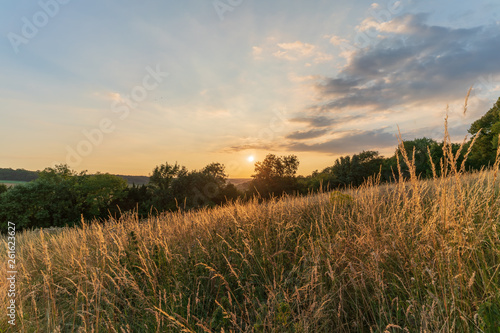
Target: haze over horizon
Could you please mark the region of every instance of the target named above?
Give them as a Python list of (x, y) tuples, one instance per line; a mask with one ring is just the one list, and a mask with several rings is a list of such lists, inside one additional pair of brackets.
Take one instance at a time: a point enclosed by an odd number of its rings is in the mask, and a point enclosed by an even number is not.
[[(389, 157), (397, 145), (397, 125), (405, 138), (428, 137), (442, 141), (444, 115), (449, 104), (449, 128), (454, 140), (461, 141), (472, 122), (488, 111), (500, 95), (500, 3), (490, 0), (464, 3), (448, 0), (439, 2), (408, 0), (379, 2), (356, 0), (348, 4), (338, 1), (293, 1), (231, 0), (166, 2), (26, 0), (3, 2), (0, 6), (0, 25), (3, 38), (0, 44), (0, 96), (1, 114), (0, 167), (40, 170), (58, 163), (68, 163), (72, 169), (128, 175), (149, 175), (155, 166), (166, 162), (183, 164), (189, 169), (199, 169), (212, 162), (224, 163), (230, 178), (248, 178), (253, 172), (254, 160), (261, 161), (267, 153), (298, 156), (301, 164), (298, 173), (305, 175), (333, 164), (339, 156), (374, 149)], [(468, 113), (463, 114), (464, 97), (472, 85)]]

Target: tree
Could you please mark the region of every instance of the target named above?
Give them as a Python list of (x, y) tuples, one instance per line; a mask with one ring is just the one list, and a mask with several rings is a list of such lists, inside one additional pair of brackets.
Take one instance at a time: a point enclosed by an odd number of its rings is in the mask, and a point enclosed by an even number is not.
[(342, 156), (335, 161), (333, 166), (325, 168), (321, 173), (323, 181), (323, 185), (326, 187), (334, 188), (346, 186), (360, 186), (369, 177), (377, 174), (384, 160), (377, 151), (363, 151), (363, 152), (349, 156)]
[(206, 175), (212, 178), (217, 182), (221, 184), (223, 184), (226, 182), (227, 176), (225, 173), (225, 167), (223, 164), (219, 163), (211, 163), (203, 168), (201, 172)]
[[(60, 182), (60, 181), (67, 180), (74, 176), (78, 175), (75, 171), (71, 170), (67, 164), (61, 164), (53, 167), (48, 167), (46, 168), (38, 174), (38, 179)], [(87, 171), (82, 171), (79, 175), (85, 175)]]
[(211, 163), (199, 171), (195, 170), (178, 176), (172, 183), (172, 192), (179, 206), (186, 209), (218, 205), (222, 204), (231, 199), (235, 199), (239, 194), (233, 184), (227, 184), (227, 176), (225, 173), (225, 165), (218, 163)]
[(177, 164), (171, 165), (167, 163), (155, 167), (151, 176), (150, 177), (150, 181), (149, 185), (154, 188), (155, 188), (164, 192), (168, 190), (171, 184), (173, 179), (179, 175), (186, 174), (187, 172), (186, 168)]
[[(429, 138), (424, 137), (411, 140), (403, 141), (403, 146), (408, 157), (411, 163), (414, 163), (416, 171), (416, 176), (424, 178), (428, 178), (433, 176), (432, 169), (431, 158), (436, 167), (436, 171), (439, 172), (439, 164), (443, 154), (442, 148), (443, 144)], [(398, 171), (396, 154), (398, 155), (401, 170), (404, 178), (410, 177), (409, 168), (405, 163), (403, 158), (403, 154), (399, 146), (390, 160), (390, 162), (385, 165), (389, 170), (386, 169), (387, 173), (393, 173), (397, 176)], [(429, 156), (428, 147), (431, 152), (431, 156)], [(414, 150), (415, 152), (414, 158), (413, 155)]]
[(134, 184), (130, 187), (126, 189), (123, 197), (116, 202), (116, 206), (120, 207), (121, 211), (131, 211), (135, 210), (141, 219), (147, 218), (151, 210), (152, 202), (152, 190), (151, 192), (145, 184), (138, 186)]
[(150, 205), (159, 211), (174, 210), (176, 207), (175, 199), (173, 194), (172, 185), (174, 179), (187, 175), (188, 171), (184, 166), (180, 166), (177, 162), (173, 165), (171, 165), (167, 162), (159, 166), (156, 166), (152, 173), (148, 187), (150, 189), (152, 198)]
[(81, 175), (78, 180), (74, 185), (74, 190), (76, 193), (78, 202), (80, 206), (80, 210), (84, 213), (86, 218), (102, 217), (103, 218), (108, 216), (108, 213), (112, 212), (117, 213), (118, 211), (116, 205), (125, 197), (127, 188), (128, 187), (127, 183), (123, 178), (109, 174), (98, 174), (92, 175)]
[(352, 168), (351, 156), (341, 156), (340, 158), (336, 159), (333, 166), (325, 168), (322, 173), (329, 175), (327, 178), (329, 184), (324, 185), (329, 185), (335, 188), (342, 186), (352, 185), (353, 180), (351, 166)]
[(384, 158), (379, 155), (379, 152), (375, 151), (364, 151), (356, 155), (354, 155), (351, 161), (352, 183), (355, 186), (359, 186), (363, 184), (369, 177), (374, 176), (378, 173), (383, 162)]
[(113, 210), (114, 203), (119, 201), (125, 194), (127, 186), (126, 181), (119, 177), (108, 174), (87, 175), (86, 172), (77, 173), (69, 169), (68, 165), (59, 165), (53, 168), (47, 168), (39, 173), (39, 177), (34, 181), (16, 186), (0, 196), (0, 221), (17, 221), (18, 228), (45, 227), (71, 225), (79, 222), (82, 216), (87, 219), (102, 218), (108, 217), (110, 210)]
[(490, 110), (484, 115), (473, 123), (472, 124), (468, 131), (470, 134), (477, 137), (468, 160), (468, 165), (477, 170), (483, 166), (491, 165), (495, 162), (496, 152), (498, 145), (498, 140), (500, 132), (500, 97)]
[(293, 155), (279, 157), (273, 154), (268, 154), (262, 162), (257, 162), (255, 165), (255, 172), (251, 185), (251, 191), (252, 195), (256, 190), (262, 197), (268, 197), (272, 195), (280, 195), (283, 193), (291, 193), (298, 189), (296, 175), (299, 164), (297, 156)]
[(18, 185), (14, 187), (0, 196), (0, 221), (5, 224), (8, 221), (16, 221), (16, 226), (20, 229), (38, 227), (44, 227), (72, 225), (78, 222), (80, 218), (80, 213), (75, 194), (69, 182), (54, 182), (44, 179), (39, 179), (25, 184)]
[(0, 184), (0, 195), (8, 190), (8, 187), (4, 184)]

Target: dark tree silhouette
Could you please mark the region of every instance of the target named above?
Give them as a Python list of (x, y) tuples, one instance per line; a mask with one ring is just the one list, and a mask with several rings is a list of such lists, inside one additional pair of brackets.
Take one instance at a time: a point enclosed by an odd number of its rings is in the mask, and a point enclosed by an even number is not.
[(468, 131), (472, 135), (477, 137), (468, 160), (469, 161), (468, 165), (475, 169), (479, 169), (481, 166), (492, 165), (495, 161), (500, 131), (500, 97), (490, 110), (484, 115), (473, 123)]
[(299, 164), (297, 156), (293, 155), (279, 157), (273, 154), (268, 154), (264, 160), (265, 161), (255, 163), (255, 174), (251, 176), (254, 178), (251, 184), (250, 193), (254, 195), (257, 191), (262, 197), (268, 197), (274, 195), (280, 195), (284, 193), (291, 193), (298, 190), (296, 174)]

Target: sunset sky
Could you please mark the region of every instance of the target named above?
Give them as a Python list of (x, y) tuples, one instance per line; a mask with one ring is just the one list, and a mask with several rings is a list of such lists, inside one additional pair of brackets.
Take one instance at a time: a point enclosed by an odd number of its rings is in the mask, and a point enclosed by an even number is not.
[[(199, 169), (212, 162), (223, 162), (230, 177), (250, 177), (254, 163), (270, 152), (280, 155), (297, 154), (300, 161), (299, 174), (305, 175), (333, 164), (338, 156), (376, 149), (387, 157), (394, 152), (398, 125), (405, 139), (427, 136), (442, 141), (446, 104), (450, 106), (450, 130), (455, 140), (461, 141), (473, 121), (489, 110), (500, 94), (500, 3), (496, 0), (460, 1), (394, 0), (378, 2), (357, 0), (351, 2), (326, 0), (215, 0), (151, 1), (5, 0), (0, 5), (0, 167), (40, 170), (58, 163), (68, 163), (72, 169), (147, 176), (157, 164), (178, 162), (190, 169)], [(467, 89), (474, 85), (466, 115), (462, 109)]]

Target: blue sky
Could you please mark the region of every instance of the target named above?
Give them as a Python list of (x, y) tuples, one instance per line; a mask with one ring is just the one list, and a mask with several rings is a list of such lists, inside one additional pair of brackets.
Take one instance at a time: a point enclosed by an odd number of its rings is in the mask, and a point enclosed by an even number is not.
[[(450, 106), (450, 128), (455, 140), (463, 139), (470, 124), (488, 110), (500, 95), (500, 3), (486, 0), (471, 3), (452, 1), (320, 1), (203, 0), (165, 1), (94, 1), (64, 0), (19, 1), (7, 0), (0, 4), (0, 26), (2, 37), (0, 44), (0, 167), (42, 169), (55, 163), (68, 163), (73, 169), (147, 176), (157, 164), (178, 162), (193, 170), (215, 161), (225, 163), (230, 177), (247, 177), (254, 171), (249, 156), (261, 161), (267, 153), (298, 155), (301, 162), (299, 173), (304, 174), (331, 165), (338, 156), (372, 149), (391, 156), (397, 144), (397, 125), (407, 139), (426, 136), (441, 140), (446, 106)], [(467, 91), (472, 84), (474, 88), (466, 115), (461, 108)]]

